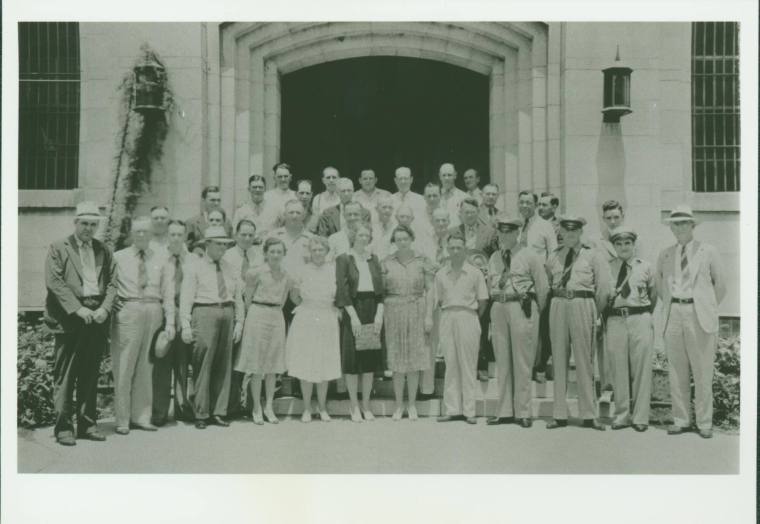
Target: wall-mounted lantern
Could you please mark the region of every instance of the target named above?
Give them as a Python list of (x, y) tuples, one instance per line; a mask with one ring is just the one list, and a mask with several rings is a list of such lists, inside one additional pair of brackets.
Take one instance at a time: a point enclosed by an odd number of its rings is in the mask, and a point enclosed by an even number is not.
[(624, 65), (620, 60), (619, 45), (616, 52), (615, 63), (611, 66), (602, 70), (604, 76), (603, 121), (611, 123), (619, 123), (620, 117), (632, 112), (630, 105), (630, 85), (632, 69)]
[(133, 73), (134, 77), (133, 85), (134, 101), (133, 109), (138, 112), (143, 113), (164, 110), (164, 99), (166, 76), (165, 68), (159, 63), (150, 57), (147, 57), (143, 62), (134, 67)]

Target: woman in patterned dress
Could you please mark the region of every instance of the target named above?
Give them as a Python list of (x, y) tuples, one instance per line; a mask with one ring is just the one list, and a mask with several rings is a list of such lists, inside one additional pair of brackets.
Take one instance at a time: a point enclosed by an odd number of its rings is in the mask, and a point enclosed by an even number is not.
[(286, 250), (282, 240), (270, 238), (265, 241), (263, 250), (266, 263), (249, 271), (246, 277), (246, 288), (245, 295), (248, 306), (240, 353), (235, 369), (252, 377), (250, 384), (253, 401), (253, 422), (262, 425), (261, 384), (264, 379), (266, 394), (266, 403), (263, 413), (269, 423), (279, 423), (273, 409), (276, 374), (285, 372), (285, 321), (282, 309), (287, 295), (294, 287), (293, 282), (281, 266)]
[(405, 225), (398, 225), (391, 236), (397, 250), (383, 261), (384, 282), (386, 291), (384, 312), (385, 340), (387, 351), (388, 368), (393, 372), (393, 380), (396, 405), (392, 420), (401, 420), (404, 411), (403, 400), (404, 383), (406, 382), (408, 394), (408, 403), (407, 412), (410, 420), (417, 420), (416, 397), (421, 372), (431, 367), (430, 345), (426, 339), (426, 334), (432, 329), (432, 322), (428, 324), (426, 320), (432, 317), (432, 294), (428, 292), (432, 287), (435, 267), (425, 256), (414, 251), (411, 247), (415, 237), (412, 229)]

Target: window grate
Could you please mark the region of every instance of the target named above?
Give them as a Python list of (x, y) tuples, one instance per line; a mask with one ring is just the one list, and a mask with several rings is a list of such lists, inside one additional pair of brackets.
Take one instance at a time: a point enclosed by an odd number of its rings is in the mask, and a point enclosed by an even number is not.
[(28, 23), (19, 23), (19, 189), (75, 189), (78, 184), (79, 129), (80, 121), (80, 73), (79, 28), (78, 23), (62, 22)]
[(738, 24), (734, 22), (693, 22), (692, 27), (692, 152), (693, 178), (692, 189), (697, 192), (724, 192), (740, 190), (740, 136)]

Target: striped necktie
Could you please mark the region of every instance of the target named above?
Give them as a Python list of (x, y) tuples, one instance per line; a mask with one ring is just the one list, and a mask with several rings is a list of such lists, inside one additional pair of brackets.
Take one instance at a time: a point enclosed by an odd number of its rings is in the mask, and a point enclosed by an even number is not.
[(501, 254), (504, 267), (498, 284), (500, 290), (505, 289), (508, 278), (510, 273), (511, 267), (511, 250), (504, 250)]
[(173, 255), (174, 259), (175, 275), (174, 274), (175, 292), (175, 296), (178, 297), (180, 292), (183, 275), (182, 268), (181, 259), (179, 254)]
[(138, 250), (138, 257), (139, 261), (138, 266), (138, 284), (139, 292), (141, 296), (143, 295), (148, 283), (147, 270), (145, 261), (146, 255), (145, 250)]
[(688, 258), (687, 253), (686, 246), (681, 246), (681, 262), (680, 260), (681, 268), (681, 279), (682, 285), (686, 288), (690, 287), (690, 275)]

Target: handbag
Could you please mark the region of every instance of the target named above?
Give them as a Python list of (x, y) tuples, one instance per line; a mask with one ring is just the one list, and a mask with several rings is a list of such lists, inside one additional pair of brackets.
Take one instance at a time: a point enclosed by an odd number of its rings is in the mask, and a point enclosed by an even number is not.
[(358, 335), (355, 339), (355, 348), (357, 351), (368, 350), (376, 350), (381, 348), (381, 342), (379, 333), (375, 333), (374, 324), (362, 324)]

